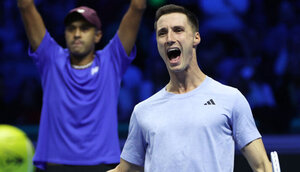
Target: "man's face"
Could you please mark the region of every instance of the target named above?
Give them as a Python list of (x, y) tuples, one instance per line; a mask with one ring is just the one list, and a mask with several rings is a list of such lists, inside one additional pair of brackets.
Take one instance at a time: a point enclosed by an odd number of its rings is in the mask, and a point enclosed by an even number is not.
[(101, 32), (96, 30), (96, 28), (91, 25), (91, 24), (84, 20), (79, 20), (71, 23), (67, 26), (66, 25), (65, 33), (65, 37), (67, 46), (69, 50), (73, 57), (79, 58), (83, 58), (89, 54), (93, 51), (94, 51), (95, 45), (95, 44), (99, 42), (101, 38)]
[(185, 14), (179, 13), (172, 13), (161, 16), (157, 22), (157, 26), (156, 35), (158, 50), (166, 65), (169, 71), (179, 72), (185, 70), (189, 66), (191, 61), (193, 57), (193, 49), (198, 45), (200, 41), (200, 37), (198, 32), (194, 32)]

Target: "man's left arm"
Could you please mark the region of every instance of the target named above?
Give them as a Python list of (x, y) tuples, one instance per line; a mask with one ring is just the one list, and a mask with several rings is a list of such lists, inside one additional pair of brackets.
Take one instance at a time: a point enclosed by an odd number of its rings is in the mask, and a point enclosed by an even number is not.
[(247, 160), (249, 164), (254, 172), (272, 172), (272, 165), (268, 157), (264, 146), (261, 138), (260, 138), (253, 141), (248, 144), (243, 148), (241, 150), (242, 153)]
[(146, 0), (131, 0), (131, 2), (128, 10), (124, 16), (119, 27), (118, 31), (118, 35), (123, 46), (128, 56), (130, 54), (133, 47), (135, 43), (139, 29), (140, 23), (142, 19), (143, 14), (146, 8)]

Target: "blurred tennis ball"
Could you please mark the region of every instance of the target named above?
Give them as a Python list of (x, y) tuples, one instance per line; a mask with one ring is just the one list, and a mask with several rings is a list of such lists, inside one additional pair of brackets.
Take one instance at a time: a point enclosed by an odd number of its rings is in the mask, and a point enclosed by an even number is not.
[(31, 142), (23, 131), (13, 126), (9, 125), (5, 125), (1, 124), (0, 127), (0, 172), (33, 172), (34, 168), (32, 161), (32, 160), (34, 153), (34, 148)]

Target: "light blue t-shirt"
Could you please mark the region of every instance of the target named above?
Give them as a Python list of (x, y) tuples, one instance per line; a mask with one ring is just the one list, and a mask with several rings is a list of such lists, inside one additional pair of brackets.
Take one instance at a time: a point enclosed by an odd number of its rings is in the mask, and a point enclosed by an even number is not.
[(175, 94), (168, 92), (164, 88), (148, 99), (136, 105), (131, 118), (128, 137), (121, 154), (121, 158), (131, 163), (144, 167), (145, 172), (233, 172), (234, 162), (235, 142), (239, 149), (261, 136), (256, 127), (249, 104), (243, 95), (236, 89), (222, 84), (207, 76), (205, 80), (196, 89), (184, 94)]
[(55, 42), (47, 31), (41, 43), (35, 52), (29, 52), (37, 66), (41, 76), (43, 92), (43, 102), (36, 153), (33, 160), (35, 165), (40, 168), (44, 168), (46, 162), (71, 165), (89, 165), (118, 163), (120, 158), (120, 150), (117, 126), (117, 107), (120, 85), (122, 77), (128, 67), (135, 56), (136, 51), (135, 47), (129, 57), (126, 53), (117, 34), (111, 40), (104, 49), (96, 51), (94, 61), (90, 67), (83, 69), (76, 69), (71, 66), (70, 61), (70, 54), (68, 50), (63, 48)]

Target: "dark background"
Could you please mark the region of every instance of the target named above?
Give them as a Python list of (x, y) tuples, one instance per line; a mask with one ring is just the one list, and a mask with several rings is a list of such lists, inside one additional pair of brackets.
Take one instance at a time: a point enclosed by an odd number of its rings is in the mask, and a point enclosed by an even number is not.
[[(277, 150), (282, 158), (286, 170), (290, 168), (296, 170), (289, 159), (299, 159), (300, 147), (300, 40), (300, 0), (295, 0), (148, 0), (148, 6), (143, 19), (137, 42), (137, 56), (132, 65), (125, 74), (120, 92), (119, 107), (119, 130), (121, 142), (126, 139), (129, 119), (134, 105), (150, 96), (159, 90), (170, 80), (164, 64), (158, 53), (155, 40), (155, 33), (153, 27), (155, 11), (161, 5), (171, 3), (183, 5), (198, 15), (200, 25), (200, 33), (202, 40), (197, 51), (199, 65), (205, 74), (225, 84), (238, 88), (245, 96), (250, 103), (257, 126), (263, 137), (267, 151)], [(36, 143), (42, 100), (42, 90), (39, 75), (35, 66), (28, 56), (28, 43), (18, 9), (16, 0), (0, 0), (0, 124), (8, 124), (16, 126), (25, 131), (34, 144)], [(35, 0), (37, 7), (43, 18), (49, 32), (60, 45), (65, 46), (63, 20), (68, 11), (77, 6), (86, 5), (96, 9), (103, 23), (103, 37), (97, 48), (102, 49), (116, 32), (121, 19), (128, 7), (130, 0)], [(243, 160), (238, 153), (236, 169)]]

